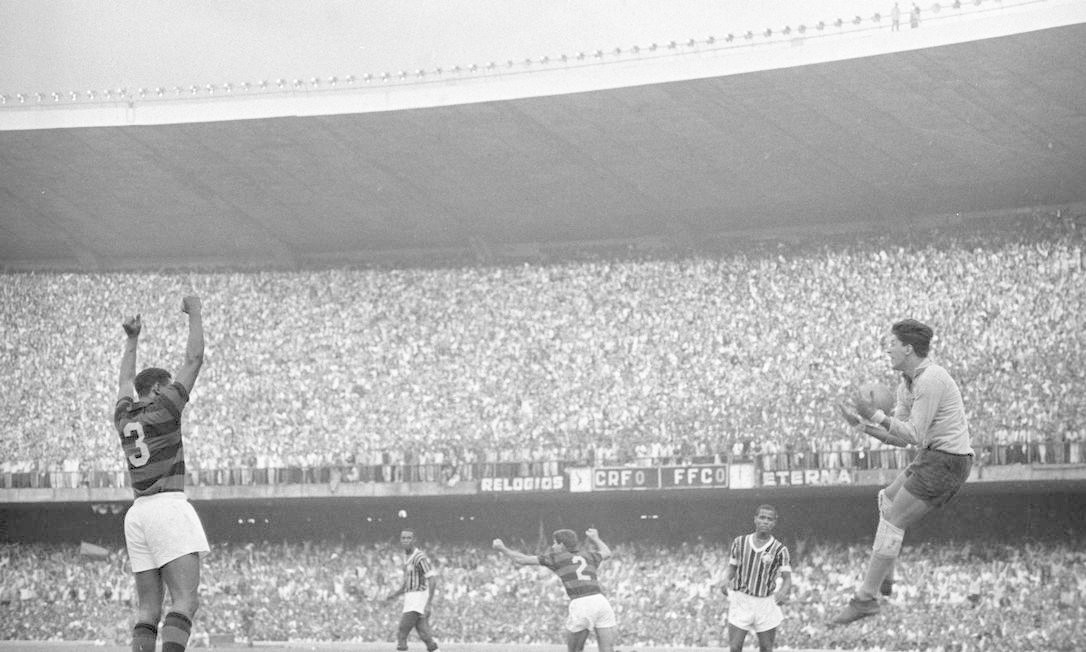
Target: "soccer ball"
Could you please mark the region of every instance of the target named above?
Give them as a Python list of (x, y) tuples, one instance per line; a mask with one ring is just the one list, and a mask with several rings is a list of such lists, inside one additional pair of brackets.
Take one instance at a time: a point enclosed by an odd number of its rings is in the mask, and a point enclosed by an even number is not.
[(892, 413), (895, 403), (895, 398), (893, 392), (886, 385), (879, 383), (866, 383), (861, 385), (858, 391), (859, 395), (873, 404), (875, 408), (881, 410), (888, 415)]

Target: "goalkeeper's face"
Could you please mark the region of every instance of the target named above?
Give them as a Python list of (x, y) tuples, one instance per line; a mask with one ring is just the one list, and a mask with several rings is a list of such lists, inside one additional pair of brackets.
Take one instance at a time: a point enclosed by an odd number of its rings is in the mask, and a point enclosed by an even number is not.
[(891, 368), (897, 371), (904, 371), (904, 364), (907, 356), (911, 351), (911, 346), (903, 344), (894, 333), (890, 333), (884, 340), (884, 350), (891, 364)]

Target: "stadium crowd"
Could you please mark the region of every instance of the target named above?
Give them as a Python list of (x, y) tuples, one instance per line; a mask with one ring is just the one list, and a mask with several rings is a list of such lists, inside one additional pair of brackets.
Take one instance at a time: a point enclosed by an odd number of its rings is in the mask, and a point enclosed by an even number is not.
[(1064, 213), (908, 232), (813, 238), (799, 244), (763, 243), (669, 256), (597, 258), (506, 265), (199, 273), (1, 273), (0, 404), (0, 478), (22, 477), (61, 486), (125, 483), (125, 474), (111, 422), (125, 315), (141, 312), (145, 326), (138, 365), (177, 368), (184, 351), (180, 295), (195, 292), (204, 297), (207, 363), (185, 414), (186, 456), (194, 482), (286, 481), (450, 479), (503, 469), (519, 474), (553, 462), (624, 464), (646, 459), (765, 455), (798, 466), (853, 462), (871, 443), (842, 426), (831, 404), (865, 380), (893, 383), (879, 341), (891, 322), (907, 315), (923, 319), (936, 328), (935, 354), (960, 381), (983, 463), (1081, 462), (1086, 412), (1086, 287), (1083, 258), (1085, 216)]
[[(867, 546), (792, 541), (795, 586), (778, 639), (789, 647), (944, 651), (991, 650), (1077, 650), (1086, 621), (1086, 552), (1079, 546), (1051, 543), (924, 544), (905, 547), (889, 607), (877, 618), (844, 628), (826, 623), (854, 587)], [(399, 547), (321, 543), (289, 544), (217, 545), (206, 561), (194, 641), (209, 641), (212, 636), (246, 640), (391, 640), (400, 604), (380, 600), (400, 583)], [(133, 591), (122, 550), (103, 561), (81, 560), (76, 545), (2, 544), (0, 552), (0, 639), (73, 639), (125, 643), (129, 634)], [(621, 645), (723, 646), (726, 602), (717, 588), (727, 559), (727, 546), (701, 541), (672, 547), (646, 542), (617, 544), (614, 558), (601, 567), (601, 581), (619, 617)], [(489, 549), (459, 544), (427, 545), (438, 568), (440, 582), (434, 605), (435, 632), (439, 640), (469, 642), (558, 643), (567, 600), (557, 578), (536, 568), (515, 567)]]

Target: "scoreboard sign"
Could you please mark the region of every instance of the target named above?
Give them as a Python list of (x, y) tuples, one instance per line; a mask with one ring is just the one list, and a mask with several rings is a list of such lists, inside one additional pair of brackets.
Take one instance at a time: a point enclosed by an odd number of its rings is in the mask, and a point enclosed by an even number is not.
[(622, 467), (618, 468), (597, 468), (592, 470), (592, 490), (633, 490), (656, 489), (660, 488), (660, 469), (656, 467)]
[(661, 468), (661, 488), (723, 488), (728, 487), (729, 469), (727, 465), (694, 465), (692, 466), (666, 466)]

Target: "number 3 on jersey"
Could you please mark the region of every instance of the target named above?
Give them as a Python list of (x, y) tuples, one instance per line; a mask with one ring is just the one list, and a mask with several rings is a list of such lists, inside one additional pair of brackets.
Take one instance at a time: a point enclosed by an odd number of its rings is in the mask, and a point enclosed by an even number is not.
[(134, 421), (126, 424), (123, 429), (124, 437), (127, 443), (129, 438), (134, 438), (135, 452), (127, 457), (130, 464), (134, 467), (141, 467), (147, 464), (150, 458), (150, 451), (145, 441), (145, 434), (142, 422)]
[(584, 581), (588, 581), (592, 579), (592, 577), (584, 572), (588, 565), (586, 560), (581, 555), (575, 555), (571, 557), (571, 561), (577, 565), (576, 576), (578, 580)]

